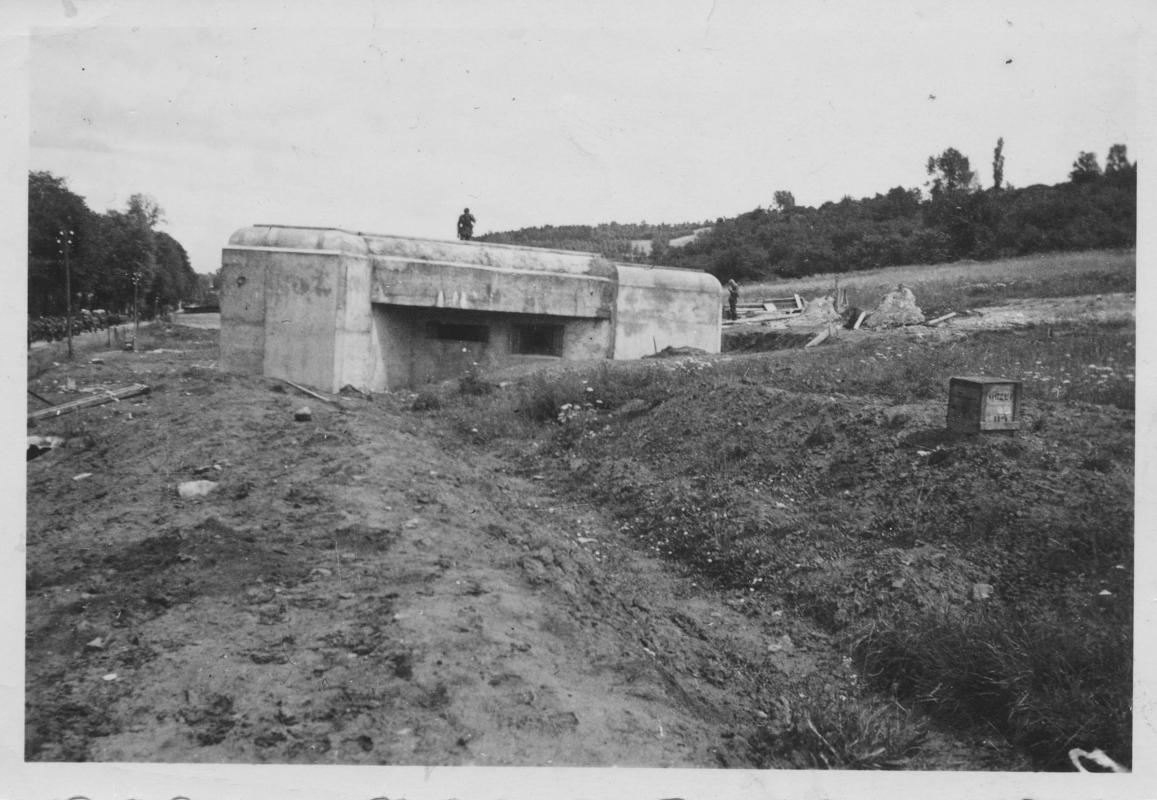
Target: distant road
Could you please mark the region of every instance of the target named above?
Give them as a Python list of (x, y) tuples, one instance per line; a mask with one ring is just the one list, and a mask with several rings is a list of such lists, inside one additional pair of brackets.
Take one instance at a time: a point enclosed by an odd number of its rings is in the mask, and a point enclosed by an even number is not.
[(174, 324), (203, 329), (220, 329), (220, 312), (214, 313), (197, 313), (193, 314), (179, 313), (173, 315), (173, 320)]

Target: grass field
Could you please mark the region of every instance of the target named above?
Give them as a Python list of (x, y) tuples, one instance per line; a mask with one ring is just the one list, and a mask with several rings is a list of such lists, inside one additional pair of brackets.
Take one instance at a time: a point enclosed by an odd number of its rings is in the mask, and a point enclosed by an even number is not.
[(929, 315), (999, 304), (1009, 299), (1035, 297), (1064, 297), (1136, 291), (1136, 257), (1134, 251), (1093, 251), (1095, 252), (1039, 255), (989, 262), (961, 262), (933, 265), (913, 265), (850, 273), (821, 275), (798, 279), (750, 284), (742, 287), (742, 302), (755, 302), (762, 298), (797, 293), (806, 299), (835, 294), (836, 287), (847, 290), (849, 303), (860, 308), (872, 308), (885, 293), (902, 283), (913, 291), (921, 308)]

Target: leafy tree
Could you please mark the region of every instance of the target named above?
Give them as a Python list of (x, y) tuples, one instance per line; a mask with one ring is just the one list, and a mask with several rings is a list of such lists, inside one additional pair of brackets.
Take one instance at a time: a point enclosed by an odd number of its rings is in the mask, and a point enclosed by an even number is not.
[(73, 274), (74, 292), (83, 291), (89, 269), (87, 255), (91, 248), (92, 228), (90, 221), (91, 214), (83, 198), (68, 189), (65, 179), (57, 177), (48, 172), (30, 172), (29, 177), (28, 218), (28, 308), (31, 315), (63, 314), (66, 306), (64, 264), (58, 240), (61, 231), (70, 231), (70, 267)]
[(1125, 145), (1121, 144), (1113, 144), (1110, 149), (1107, 156), (1104, 174), (1109, 175), (1121, 173), (1127, 171), (1131, 166), (1127, 156), (1127, 149)]
[(1002, 187), (1005, 161), (1003, 154), (1004, 139), (1000, 137), (994, 150), (993, 163), (993, 191), (1000, 191)]
[(975, 174), (970, 166), (969, 159), (954, 148), (949, 147), (939, 156), (929, 156), (926, 166), (927, 173), (931, 178), (931, 194), (934, 201), (940, 197), (958, 192), (972, 191), (976, 184)]
[(878, 194), (870, 200), (865, 200), (873, 217), (879, 221), (910, 218), (914, 217), (919, 213), (921, 202), (920, 189), (908, 189), (898, 186), (889, 190), (886, 195)]
[(111, 211), (99, 215), (89, 210), (83, 198), (68, 190), (65, 180), (48, 172), (29, 172), (28, 283), (28, 309), (30, 315), (61, 315), (66, 307), (64, 266), (58, 238), (62, 230), (70, 231), (69, 263), (74, 307), (102, 308), (120, 313), (130, 309), (136, 287), (143, 311), (200, 294), (199, 282), (180, 243), (155, 227), (164, 221), (164, 213), (157, 201), (146, 194), (133, 194), (123, 212)]
[(175, 307), (181, 300), (194, 298), (198, 292), (197, 277), (190, 264), (186, 251), (178, 241), (165, 232), (156, 232), (156, 259), (157, 269), (149, 295), (155, 304)]
[(792, 192), (785, 190), (778, 190), (774, 192), (774, 200), (776, 208), (781, 211), (790, 211), (796, 207), (796, 202)]
[(1072, 170), (1069, 175), (1071, 181), (1078, 184), (1093, 182), (1102, 175), (1100, 166), (1094, 153), (1086, 151), (1081, 151), (1072, 166)]

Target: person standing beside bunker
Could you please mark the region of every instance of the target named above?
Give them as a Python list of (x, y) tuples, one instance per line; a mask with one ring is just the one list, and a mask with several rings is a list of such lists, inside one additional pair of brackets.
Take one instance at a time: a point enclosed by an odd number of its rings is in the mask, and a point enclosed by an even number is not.
[(467, 206), (459, 217), (457, 223), (457, 232), (459, 240), (467, 241), (471, 240), (473, 235), (473, 227), (476, 220)]
[(732, 321), (737, 320), (737, 306), (739, 294), (739, 288), (734, 279), (729, 279), (727, 284), (728, 296), (728, 303), (729, 317)]

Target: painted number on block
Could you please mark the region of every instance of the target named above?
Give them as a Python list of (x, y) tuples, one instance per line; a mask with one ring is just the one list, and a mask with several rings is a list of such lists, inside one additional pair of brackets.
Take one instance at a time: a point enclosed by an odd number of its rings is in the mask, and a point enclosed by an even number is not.
[(987, 392), (986, 415), (990, 422), (1007, 423), (1012, 421), (1013, 411), (1013, 391), (1009, 388), (992, 388)]

